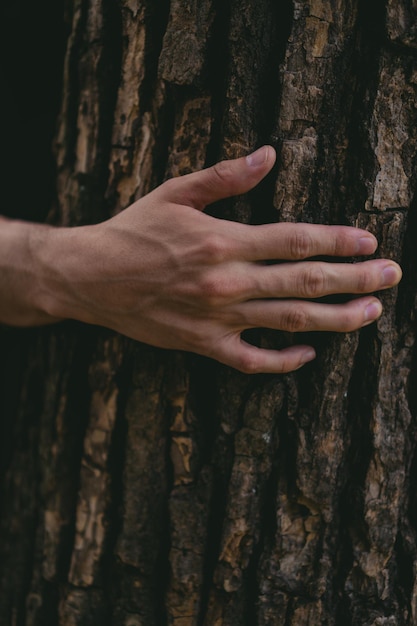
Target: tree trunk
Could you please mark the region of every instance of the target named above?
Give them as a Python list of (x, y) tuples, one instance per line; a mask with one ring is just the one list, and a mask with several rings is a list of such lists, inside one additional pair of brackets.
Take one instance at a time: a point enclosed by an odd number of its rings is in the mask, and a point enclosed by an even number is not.
[[(267, 142), (274, 145), (279, 153), (278, 166), (253, 193), (208, 208), (214, 216), (245, 222), (300, 221), (357, 225), (372, 231), (379, 239), (378, 255), (400, 261), (405, 275), (399, 287), (381, 295), (385, 312), (377, 323), (351, 334), (316, 333), (308, 337), (318, 351), (317, 361), (290, 375), (246, 376), (202, 357), (153, 349), (108, 331), (71, 322), (41, 329), (1, 331), (0, 616), (4, 626), (247, 626), (390, 625), (417, 624), (416, 374), (415, 343), (416, 254), (415, 155), (417, 136), (417, 7), (411, 0), (170, 0), (66, 0), (61, 15), (56, 11), (54, 33), (41, 28), (44, 16), (38, 4), (29, 22), (29, 0), (4, 24), (11, 40), (26, 21), (40, 39), (23, 37), (19, 51), (5, 66), (13, 96), (34, 123), (28, 125), (9, 99), (11, 117), (5, 119), (13, 180), (54, 180), (34, 188), (13, 185), (5, 204), (7, 214), (34, 220), (46, 219), (45, 204), (49, 203), (49, 222), (73, 226), (107, 219), (169, 177), (185, 174), (224, 158), (238, 157)], [(250, 341), (269, 348), (307, 339), (259, 329), (248, 334)], [(63, 91), (54, 144), (55, 167), (48, 155), (56, 93)], [(38, 47), (48, 32), (47, 68), (56, 91), (49, 88)], [(38, 94), (40, 118), (34, 117), (30, 94), (44, 89), (51, 106)], [(68, 33), (62, 79), (58, 79), (64, 33)], [(21, 160), (28, 149), (34, 158)]]

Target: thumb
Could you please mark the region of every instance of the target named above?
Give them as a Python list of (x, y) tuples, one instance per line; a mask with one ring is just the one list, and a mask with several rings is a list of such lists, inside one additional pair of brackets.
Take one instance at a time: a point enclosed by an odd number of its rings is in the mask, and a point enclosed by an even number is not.
[(191, 206), (202, 211), (209, 204), (222, 199), (247, 192), (257, 185), (269, 172), (275, 163), (276, 155), (274, 147), (266, 145), (247, 156), (232, 160), (222, 161), (209, 168), (171, 180), (166, 188), (162, 185), (161, 189), (168, 200)]

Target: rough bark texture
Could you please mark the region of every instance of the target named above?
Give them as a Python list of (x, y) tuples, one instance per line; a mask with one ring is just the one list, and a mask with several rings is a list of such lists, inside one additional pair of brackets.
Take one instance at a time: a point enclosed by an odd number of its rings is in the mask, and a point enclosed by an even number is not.
[[(417, 133), (417, 6), (412, 0), (191, 0), (65, 0), (65, 23), (56, 18), (56, 27), (69, 34), (62, 70), (62, 99), (55, 138), (55, 197), (45, 190), (41, 199), (50, 204), (49, 221), (73, 225), (96, 222), (114, 214), (164, 180), (246, 152), (268, 141), (276, 146), (280, 158), (274, 172), (254, 193), (209, 208), (214, 215), (252, 223), (282, 220), (359, 225), (377, 234), (380, 254), (401, 262), (405, 275), (399, 288), (381, 295), (385, 312), (377, 324), (348, 335), (315, 334), (308, 338), (317, 347), (318, 360), (296, 373), (283, 376), (247, 376), (200, 357), (152, 349), (103, 330), (72, 323), (37, 330), (1, 332), (0, 616), (4, 626), (163, 626), (349, 626), (417, 625), (417, 504), (415, 304), (417, 287), (415, 168)], [(44, 219), (40, 204), (28, 211), (28, 189), (19, 201), (13, 189), (6, 212), (32, 219)], [(278, 347), (300, 339), (295, 336), (257, 330), (249, 334), (251, 342)], [(9, 142), (24, 153), (37, 134), (16, 123)], [(39, 126), (50, 138), (52, 110)], [(60, 58), (59, 45), (51, 40), (51, 55)], [(20, 26), (29, 8), (13, 18)], [(25, 177), (24, 163), (12, 168)], [(35, 169), (40, 177), (48, 156)]]

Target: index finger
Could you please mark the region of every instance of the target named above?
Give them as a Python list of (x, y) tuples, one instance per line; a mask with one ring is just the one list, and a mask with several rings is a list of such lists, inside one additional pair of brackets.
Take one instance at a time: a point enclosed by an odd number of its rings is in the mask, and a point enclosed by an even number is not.
[(242, 225), (242, 231), (234, 225), (233, 233), (235, 238), (241, 232), (243, 236), (243, 240), (239, 240), (242, 258), (249, 261), (276, 260), (301, 260), (316, 256), (331, 256), (342, 257), (368, 255), (374, 254), (378, 244), (375, 237), (367, 231), (353, 227), (337, 225), (333, 226), (302, 223), (280, 223), (251, 226)]
[(265, 145), (246, 157), (222, 161), (208, 168), (189, 174), (172, 179), (156, 190), (158, 194), (165, 196), (168, 200), (202, 210), (208, 205), (220, 200), (245, 193), (252, 189), (269, 173), (275, 163), (276, 153), (272, 146)]

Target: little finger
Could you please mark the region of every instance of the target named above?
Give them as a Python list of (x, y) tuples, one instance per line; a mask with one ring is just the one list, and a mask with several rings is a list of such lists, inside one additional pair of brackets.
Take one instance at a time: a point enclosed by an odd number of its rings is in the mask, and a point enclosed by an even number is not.
[(248, 374), (267, 373), (285, 373), (296, 370), (308, 362), (314, 359), (316, 355), (314, 350), (311, 346), (303, 345), (292, 346), (281, 350), (273, 350), (258, 348), (242, 340), (239, 335), (235, 335), (230, 338), (228, 342), (223, 343), (218, 353), (212, 355), (215, 359), (240, 371)]

